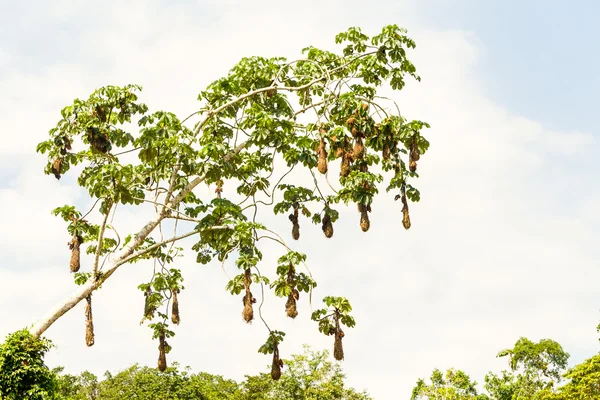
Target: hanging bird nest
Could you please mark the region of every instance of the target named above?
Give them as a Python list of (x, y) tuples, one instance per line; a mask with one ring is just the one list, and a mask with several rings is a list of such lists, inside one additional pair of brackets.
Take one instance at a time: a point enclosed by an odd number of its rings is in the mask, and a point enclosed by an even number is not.
[(95, 341), (92, 310), (91, 295), (88, 295), (86, 298), (85, 312), (86, 322), (86, 333), (85, 337), (86, 341), (86, 345), (89, 347), (94, 346)]
[(292, 230), (292, 236), (294, 240), (298, 240), (300, 236), (299, 218), (299, 214), (298, 209), (299, 209), (299, 205), (296, 201), (293, 206), (294, 210), (292, 214), (289, 215), (289, 218), (293, 225)]
[(271, 372), (271, 376), (273, 380), (279, 380), (281, 376), (281, 370), (283, 366), (283, 362), (280, 358), (279, 354), (278, 345), (277, 341), (274, 341), (273, 347), (273, 358)]
[(72, 239), (68, 244), (70, 251), (71, 249), (70, 268), (71, 272), (78, 272), (80, 268), (80, 246), (83, 242), (83, 238), (79, 235), (75, 233)]
[(171, 320), (174, 324), (178, 325), (180, 322), (179, 305), (178, 298), (177, 294), (179, 293), (179, 289), (173, 289), (172, 292), (172, 301), (173, 299), (172, 307)]
[(321, 139), (319, 145), (317, 152), (318, 156), (318, 165), (317, 163), (318, 171), (322, 174), (326, 174), (328, 169), (327, 160), (328, 153), (327, 153), (325, 141), (324, 139)]
[(333, 225), (330, 216), (326, 213), (323, 218), (322, 221), (322, 230), (327, 238), (331, 238), (332, 237), (334, 232), (333, 229)]
[(251, 282), (252, 282), (250, 269), (246, 269), (244, 274), (244, 278), (245, 294), (243, 298), (243, 302), (244, 306), (242, 314), (244, 319), (247, 323), (251, 323), (254, 317), (253, 310), (253, 305), (256, 301), (252, 295), (250, 288)]
[(167, 369), (166, 351), (168, 345), (165, 339), (165, 333), (163, 329), (159, 337), (159, 347), (158, 345), (159, 352), (158, 363), (157, 367), (160, 372), (164, 372)]

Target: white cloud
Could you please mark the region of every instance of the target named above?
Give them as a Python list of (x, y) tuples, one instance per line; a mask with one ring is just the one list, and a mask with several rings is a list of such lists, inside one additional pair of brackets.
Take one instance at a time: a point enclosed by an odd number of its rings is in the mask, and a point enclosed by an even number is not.
[[(485, 85), (473, 72), (485, 49), (473, 34), (457, 31), (437, 31), (413, 25), (411, 32), (419, 46), (411, 54), (424, 81), (410, 84), (397, 97), (404, 115), (433, 123), (428, 136), (433, 146), (420, 162), (422, 201), (411, 208), (413, 226), (408, 233), (401, 226), (401, 206), (383, 193), (373, 206), (371, 233), (365, 234), (358, 229), (358, 216), (353, 207), (343, 211), (334, 238), (326, 242), (318, 228), (303, 221), (301, 242), (293, 244), (309, 255), (309, 266), (320, 284), (313, 297), (313, 309), (325, 294), (347, 295), (353, 303), (358, 324), (345, 337), (346, 360), (344, 364), (351, 385), (366, 389), (379, 399), (408, 396), (417, 378), (427, 376), (434, 367), (464, 369), (480, 381), (487, 370), (504, 367), (504, 361), (493, 358), (498, 350), (510, 346), (520, 336), (553, 338), (582, 355), (596, 351), (593, 327), (598, 319), (594, 284), (598, 279), (594, 238), (600, 220), (592, 200), (600, 197), (592, 176), (576, 169), (578, 160), (589, 160), (597, 145), (587, 133), (549, 131), (542, 122), (511, 114), (486, 96)], [(280, 2), (246, 5), (220, 2), (216, 5), (167, 7), (157, 2), (119, 2), (109, 15), (72, 35), (81, 35), (82, 59), (97, 61), (41, 66), (39, 72), (0, 76), (0, 109), (4, 139), (11, 132), (19, 132), (3, 142), (2, 155), (17, 154), (21, 159), (12, 187), (0, 191), (0, 208), (11, 211), (4, 223), (13, 229), (2, 238), (1, 250), (10, 259), (18, 259), (24, 270), (0, 268), (0, 278), (7, 290), (0, 291), (0, 303), (13, 305), (4, 309), (1, 336), (31, 322), (70, 291), (63, 225), (49, 217), (49, 210), (71, 199), (81, 201), (79, 191), (41, 175), (42, 160), (26, 157), (58, 118), (58, 110), (73, 99), (105, 84), (141, 83), (150, 109), (165, 108), (184, 115), (197, 107), (196, 94), (210, 81), (225, 73), (241, 55), (291, 55), (305, 45), (330, 46), (335, 33), (353, 24), (371, 32), (382, 24), (372, 8), (351, 12), (335, 2), (308, 3), (297, 9)], [(257, 320), (250, 328), (240, 320), (241, 300), (223, 292), (227, 280), (218, 265), (198, 266), (191, 259), (180, 262), (186, 277), (186, 290), (181, 294), (182, 320), (169, 359), (202, 370), (238, 379), (262, 369), (270, 360), (255, 352), (267, 334)], [(84, 350), (83, 312), (81, 304), (50, 328), (48, 335), (59, 346), (48, 356), (51, 365), (66, 365), (68, 372), (116, 370), (137, 362), (154, 365), (158, 353), (146, 327), (138, 327), (143, 298), (135, 286), (150, 275), (148, 263), (124, 267), (93, 297), (98, 344)], [(282, 350), (285, 356), (300, 351), (302, 342), (331, 349), (331, 338), (320, 337), (309, 317), (310, 310), (302, 297), (298, 321), (284, 320), (282, 300), (269, 298), (264, 313), (277, 328), (289, 332)], [(122, 233), (142, 225), (137, 213), (119, 210), (115, 223)], [(415, 2), (389, 5), (388, 15), (401, 14), (407, 19), (415, 13)], [(263, 270), (270, 270), (281, 250), (268, 244)], [(62, 5), (55, 18), (75, 18), (87, 13)], [(289, 241), (289, 222), (281, 217), (273, 222)], [(571, 183), (590, 192), (576, 195), (568, 188)]]

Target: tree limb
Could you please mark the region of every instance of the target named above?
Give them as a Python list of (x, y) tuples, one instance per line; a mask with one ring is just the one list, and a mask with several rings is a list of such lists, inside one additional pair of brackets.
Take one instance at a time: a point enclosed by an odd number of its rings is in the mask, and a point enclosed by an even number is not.
[[(167, 215), (163, 212), (158, 212), (154, 218), (145, 224), (139, 232), (135, 235), (133, 240), (120, 251), (115, 259), (111, 260), (108, 265), (108, 269), (97, 279), (94, 278), (90, 279), (64, 300), (53, 308), (41, 319), (34, 323), (30, 331), (34, 336), (38, 337), (42, 335), (55, 321), (77, 305), (82, 300), (98, 288), (104, 282), (123, 264), (132, 259), (130, 257), (134, 252), (160, 223)], [(169, 208), (173, 208), (179, 203), (199, 184), (205, 180), (204, 176), (196, 178), (183, 189), (165, 206)], [(242, 143), (224, 157), (225, 162), (229, 160), (245, 148), (248, 143), (248, 141)]]

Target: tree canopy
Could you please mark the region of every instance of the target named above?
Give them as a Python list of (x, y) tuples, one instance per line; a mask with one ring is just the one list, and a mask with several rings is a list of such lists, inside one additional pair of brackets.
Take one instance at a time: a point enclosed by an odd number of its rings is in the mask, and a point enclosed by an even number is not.
[(284, 360), (289, 370), (278, 382), (272, 379), (269, 372), (251, 376), (247, 375), (244, 381), (240, 382), (203, 372), (191, 374), (189, 368), (182, 369), (175, 363), (162, 372), (152, 368), (135, 365), (114, 375), (106, 372), (102, 381), (87, 371), (77, 375), (62, 374), (58, 376), (58, 399), (63, 400), (117, 400), (133, 398), (140, 399), (160, 399), (239, 400), (307, 400), (311, 399), (334, 400), (370, 400), (369, 394), (359, 392), (346, 386), (344, 381), (345, 377), (339, 364), (330, 362), (328, 351), (313, 351), (306, 347), (303, 354), (292, 355), (292, 359)]
[[(417, 163), (430, 146), (421, 132), (430, 125), (403, 117), (393, 99), (380, 96), (380, 87), (402, 90), (407, 76), (420, 80), (406, 52), (416, 46), (403, 29), (391, 24), (371, 38), (355, 27), (335, 36), (340, 52), (325, 51), (312, 46), (302, 49), (302, 58), (290, 61), (281, 57), (245, 57), (221, 78), (199, 92), (197, 110), (184, 118), (168, 111), (153, 111), (139, 99), (140, 85), (105, 86), (61, 109), (61, 119), (36, 150), (49, 158), (44, 172), (58, 179), (75, 174), (77, 184), (89, 194), (89, 206), (61, 205), (52, 212), (65, 221), (71, 253), (69, 267), (79, 288), (34, 325), (31, 332), (39, 337), (50, 325), (84, 299), (86, 307), (85, 338), (88, 347), (95, 343), (92, 304), (93, 293), (122, 266), (147, 259), (154, 263), (153, 276), (138, 285), (146, 303), (142, 318), (152, 330), (152, 337), (159, 342), (158, 369), (164, 371), (167, 367), (166, 355), (173, 345), (174, 326), (180, 323), (178, 294), (182, 291), (185, 272), (173, 261), (191, 251), (199, 264), (233, 262), (239, 273), (229, 281), (226, 290), (240, 297), (243, 319), (249, 323), (258, 316), (267, 329), (267, 339), (258, 351), (272, 355), (272, 379), (280, 378), (282, 365), (279, 349), (285, 335), (262, 317), (256, 294), (270, 288), (285, 301), (286, 316), (296, 318), (301, 293), (311, 294), (317, 284), (306, 265), (306, 256), (267, 225), (268, 215), (288, 214), (292, 239), (298, 240), (305, 221), (321, 226), (325, 238), (332, 237), (341, 205), (355, 204), (361, 231), (369, 231), (373, 199), (383, 187), (401, 204), (402, 226), (410, 229), (409, 201), (419, 201), (421, 195), (412, 182), (418, 177)], [(355, 326), (349, 299), (339, 296), (324, 296), (325, 307), (314, 311), (311, 318), (318, 323), (319, 332), (334, 338), (333, 355), (338, 361), (344, 358), (342, 341), (346, 329)], [(141, 214), (149, 210), (142, 205), (151, 205), (151, 213), (136, 232), (118, 232), (114, 220), (117, 208), (139, 209)], [(282, 253), (276, 268), (262, 265), (261, 240), (281, 243)], [(200, 184), (214, 189), (210, 197), (199, 193)], [(177, 243), (191, 237), (195, 243), (186, 250)]]
[(8, 335), (4, 343), (0, 343), (0, 399), (15, 400), (25, 399), (40, 400), (55, 392), (57, 383), (54, 375), (45, 364), (43, 360), (45, 354), (52, 346), (50, 340), (37, 338), (24, 329)]

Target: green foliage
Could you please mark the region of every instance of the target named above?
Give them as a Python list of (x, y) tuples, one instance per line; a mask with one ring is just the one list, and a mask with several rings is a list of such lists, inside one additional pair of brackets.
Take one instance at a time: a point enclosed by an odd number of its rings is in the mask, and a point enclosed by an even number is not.
[(345, 386), (344, 381), (345, 377), (339, 364), (330, 362), (328, 351), (313, 351), (305, 345), (303, 354), (293, 355), (291, 359), (283, 360), (286, 371), (278, 381), (273, 381), (269, 373), (263, 373), (256, 376), (246, 376), (246, 380), (241, 385), (243, 393), (243, 399), (252, 400), (307, 400), (311, 399), (330, 400), (368, 400), (372, 399), (367, 393), (354, 390)]
[(266, 354), (273, 354), (276, 350), (277, 346), (282, 342), (285, 335), (285, 333), (280, 331), (271, 331), (268, 336), (267, 340), (258, 350), (259, 353)]
[(339, 364), (330, 362), (327, 351), (313, 351), (305, 345), (304, 354), (292, 355), (292, 359), (284, 360), (287, 372), (277, 381), (273, 381), (269, 373), (262, 373), (252, 376), (247, 376), (243, 382), (239, 383), (223, 377), (202, 372), (195, 374), (190, 373), (189, 367), (182, 370), (176, 362), (163, 373), (150, 368), (135, 365), (114, 375), (107, 372), (102, 381), (87, 371), (77, 375), (61, 374), (62, 368), (54, 370), (59, 376), (58, 381), (57, 400), (109, 400), (134, 399), (149, 400), (162, 399), (237, 400), (307, 400), (311, 399), (332, 400), (368, 400), (372, 398), (365, 392), (360, 393), (344, 384), (345, 377)]
[(458, 400), (485, 400), (489, 399), (486, 395), (477, 393), (476, 387), (477, 383), (470, 378), (467, 374), (460, 370), (449, 369), (444, 373), (437, 369), (432, 372), (430, 379), (431, 383), (427, 384), (423, 379), (419, 379), (415, 387), (412, 392), (411, 400), (433, 399)]
[(161, 399), (185, 400), (189, 399), (210, 400), (242, 400), (241, 393), (237, 383), (219, 376), (205, 373), (190, 374), (188, 369), (180, 370), (175, 362), (173, 366), (162, 373), (151, 368), (135, 365), (114, 375), (107, 372), (104, 380), (100, 381), (91, 373), (85, 372), (77, 376), (69, 375), (61, 375), (59, 379), (59, 400), (111, 400), (134, 399), (146, 399), (150, 400)]
[(568, 400), (591, 399), (600, 398), (600, 353), (571, 368), (563, 376), (570, 381), (559, 388), (558, 392), (548, 397), (549, 400)]
[[(300, 214), (315, 224), (323, 223), (322, 230), (328, 239), (340, 215), (333, 205), (356, 203), (361, 213), (361, 230), (369, 230), (368, 214), (383, 182), (402, 199), (403, 226), (409, 229), (408, 201), (420, 201), (419, 191), (408, 182), (418, 177), (416, 163), (430, 146), (421, 133), (430, 125), (401, 116), (394, 101), (376, 95), (382, 84), (401, 91), (408, 76), (421, 80), (406, 53), (416, 45), (398, 25), (388, 25), (371, 38), (354, 26), (334, 38), (341, 48), (337, 53), (310, 46), (303, 49), (302, 59), (289, 61), (281, 57), (244, 57), (225, 76), (211, 83), (197, 95), (200, 103), (193, 114), (183, 118), (170, 111), (151, 110), (137, 98), (142, 86), (135, 85), (102, 87), (62, 109), (60, 121), (49, 132), (49, 139), (39, 144), (36, 150), (48, 156), (45, 172), (58, 178), (77, 171), (77, 184), (88, 192), (93, 207), (85, 212), (67, 204), (52, 211), (66, 222), (68, 234), (87, 244), (87, 253), (95, 256), (92, 267), (75, 273), (74, 282), (97, 290), (121, 264), (153, 259), (155, 269), (150, 280), (139, 284), (145, 300), (142, 322), (148, 322), (155, 338), (160, 338), (162, 356), (171, 348), (163, 341), (176, 333), (168, 323), (168, 314), (175, 325), (179, 323), (177, 295), (183, 288), (183, 271), (171, 265), (185, 249), (174, 246), (177, 241), (193, 235), (192, 249), (198, 263), (225, 262), (231, 258), (241, 272), (228, 282), (225, 289), (236, 296), (245, 291), (244, 310), (247, 323), (253, 319), (251, 284), (271, 288), (278, 297), (287, 297), (286, 314), (293, 319), (297, 316), (296, 304), (301, 292), (310, 293), (317, 285), (310, 274), (301, 270), (307, 258), (287, 244), (284, 238), (263, 224), (265, 211), (279, 215), (292, 211), (293, 239), (300, 238)], [(322, 333), (336, 336), (334, 358), (341, 359), (342, 326), (354, 327), (350, 304), (345, 298), (326, 296), (327, 308), (312, 313)], [(112, 223), (117, 207), (135, 208), (149, 202), (155, 210), (141, 231), (120, 234)], [(266, 238), (281, 244), (286, 250), (275, 268), (262, 273), (260, 240)], [(260, 351), (273, 352), (284, 333), (269, 328), (269, 339)], [(202, 183), (214, 188), (214, 195), (199, 194), (196, 188)], [(293, 169), (311, 180), (310, 185), (288, 175)], [(330, 178), (335, 175), (334, 160), (342, 159), (337, 183)], [(79, 267), (79, 248), (72, 247), (72, 258)], [(327, 188), (316, 176), (328, 172)], [(166, 228), (174, 228), (172, 237), (165, 239)]]
[(498, 353), (498, 357), (509, 357), (510, 372), (503, 371), (501, 377), (491, 373), (485, 377), (485, 388), (494, 398), (505, 400), (543, 399), (555, 390), (556, 386), (561, 380), (561, 373), (566, 369), (569, 356), (556, 341), (548, 339), (542, 339), (537, 344), (525, 338), (520, 338), (511, 349), (506, 349)]
[(543, 377), (560, 380), (561, 371), (565, 369), (567, 365), (569, 356), (556, 341), (548, 339), (541, 339), (538, 343), (534, 343), (526, 338), (520, 338), (515, 344), (513, 348), (504, 350), (498, 353), (498, 357), (502, 357), (509, 356), (509, 362), (511, 370), (515, 371), (519, 369), (538, 371)]
[(53, 399), (57, 387), (56, 375), (43, 363), (44, 354), (52, 347), (50, 340), (34, 337), (29, 331), (24, 329), (8, 335), (4, 343), (0, 344), (0, 398), (7, 400), (18, 400), (27, 399), (36, 400)]
[(98, 399), (100, 395), (98, 378), (93, 374), (87, 371), (85, 371), (78, 375), (62, 374), (63, 368), (60, 367), (53, 370), (57, 375), (57, 380), (58, 384), (57, 391), (57, 400), (93, 400)]
[(328, 308), (325, 308), (316, 310), (312, 313), (311, 320), (319, 322), (319, 331), (327, 335), (332, 335), (339, 324), (340, 323), (351, 328), (355, 326), (355, 321), (353, 317), (348, 314), (353, 310), (349, 302), (346, 298), (340, 297), (328, 296), (323, 299)]

